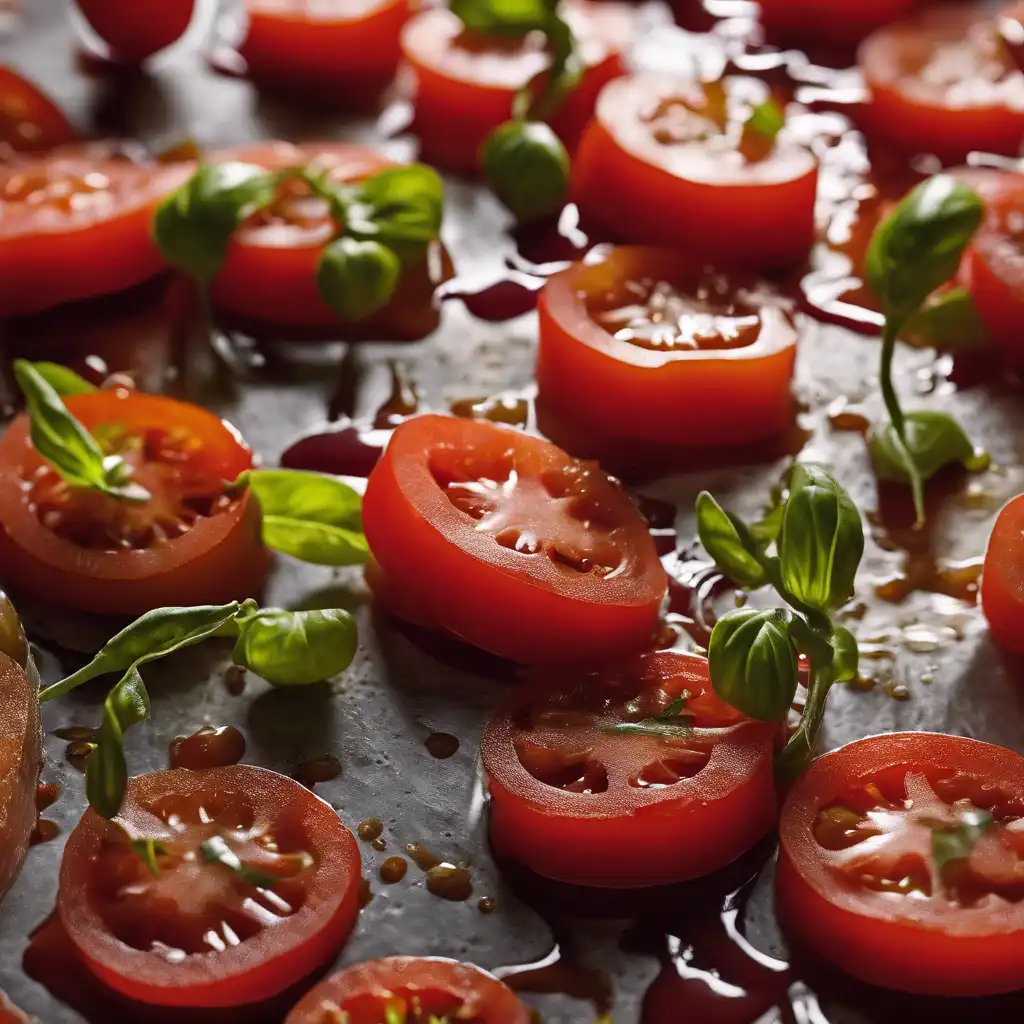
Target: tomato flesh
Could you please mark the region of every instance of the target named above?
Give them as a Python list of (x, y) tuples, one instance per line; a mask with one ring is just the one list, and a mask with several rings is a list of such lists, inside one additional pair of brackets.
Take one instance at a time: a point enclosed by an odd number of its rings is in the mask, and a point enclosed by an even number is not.
[(982, 608), (988, 622), (990, 632), (997, 643), (1009, 650), (1024, 653), (1024, 639), (1020, 626), (1024, 612), (1024, 494), (1011, 500), (1000, 512), (993, 527), (985, 557), (980, 591)]
[[(541, 875), (576, 884), (622, 888), (666, 884), (706, 875), (735, 860), (773, 827), (775, 808), (772, 757), (776, 726), (748, 720), (713, 695), (705, 659), (678, 652), (658, 652), (587, 675), (543, 680), (515, 697), (488, 722), (480, 751), (490, 793), (491, 840), (499, 854), (520, 861)], [(614, 726), (651, 720), (683, 727), (671, 738), (606, 730)], [(683, 715), (665, 722), (657, 719), (679, 698), (684, 698)]]
[(151, 0), (142, 7), (132, 0), (76, 0), (77, 5), (92, 29), (108, 45), (112, 59), (129, 64), (137, 64), (174, 43), (184, 34), (193, 16), (195, 0)]
[(71, 142), (77, 135), (60, 109), (32, 84), (7, 67), (0, 67), (0, 143), (5, 143), (16, 151), (40, 151)]
[(826, 17), (821, 17), (822, 11), (816, 0), (758, 0), (762, 24), (768, 29), (794, 34), (802, 38), (819, 38), (841, 40), (856, 40), (877, 27), (909, 14), (917, 0), (831, 0)]

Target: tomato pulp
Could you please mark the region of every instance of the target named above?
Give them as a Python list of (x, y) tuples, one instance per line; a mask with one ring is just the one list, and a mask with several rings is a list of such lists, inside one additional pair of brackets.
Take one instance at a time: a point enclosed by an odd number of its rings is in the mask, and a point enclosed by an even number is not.
[(111, 59), (128, 64), (138, 64), (178, 40), (185, 32), (193, 16), (195, 0), (149, 0), (143, 5), (134, 0), (76, 0), (77, 5), (93, 31), (102, 38), (109, 48)]
[(758, 0), (762, 23), (769, 31), (779, 31), (805, 38), (815, 38), (846, 41), (859, 39), (874, 29), (907, 15), (913, 10), (917, 0), (831, 0), (826, 10), (815, 0)]
[(914, 18), (880, 29), (863, 42), (858, 57), (870, 94), (862, 116), (864, 128), (872, 139), (906, 154), (932, 153), (949, 162), (963, 159), (973, 150), (1017, 156), (1024, 138), (1024, 77), (1000, 39), (998, 19), (975, 9), (946, 6), (921, 12)]
[(427, 414), (401, 423), (370, 477), (363, 503), (364, 528), (376, 564), (368, 570), (368, 580), (379, 600), (395, 614), (449, 632), (480, 648), (523, 662), (537, 663), (597, 659), (644, 648), (655, 632), (667, 580), (647, 528), (629, 497), (594, 464), (578, 461), (550, 443), (494, 423)]
[(818, 164), (810, 150), (793, 139), (791, 129), (784, 126), (772, 141), (745, 126), (752, 110), (771, 96), (767, 85), (750, 77), (732, 76), (712, 83), (647, 73), (621, 78), (603, 88), (574, 162), (572, 192), (582, 211), (621, 241), (668, 245), (722, 264), (772, 265), (790, 263), (806, 255), (813, 241)]
[(984, 995), (1018, 989), (1024, 985), (1024, 870), (1024, 758), (1004, 748), (967, 738), (925, 733), (898, 733), (859, 740), (823, 756), (793, 785), (782, 812), (777, 883), (777, 907), (786, 930), (825, 958), (869, 983), (912, 992), (952, 996)]
[(224, 485), (252, 466), (252, 455), (229, 426), (214, 415), (194, 405), (119, 388), (68, 397), (64, 403), (110, 454), (119, 454), (132, 466), (134, 479), (151, 493), (148, 502), (128, 503), (67, 485), (32, 445), (27, 415), (17, 416), (0, 440), (0, 561), (4, 581), (45, 601), (89, 612), (136, 615), (159, 606), (221, 603), (258, 594), (264, 582), (269, 558), (261, 543), (258, 506), (251, 495), (227, 496)]
[(1024, 630), (1020, 627), (1024, 619), (1024, 495), (1020, 495), (1009, 502), (1000, 512), (993, 527), (985, 557), (980, 591), (982, 607), (992, 636), (1002, 647), (1024, 654)]
[[(451, 11), (435, 8), (419, 14), (403, 29), (401, 47), (414, 76), (415, 132), (420, 136), (423, 159), (456, 172), (471, 173), (479, 170), (479, 151), (490, 132), (511, 117), (515, 92), (543, 77), (551, 62), (543, 37), (534, 32), (517, 39), (471, 33)], [(609, 0), (568, 0), (561, 5), (561, 12), (575, 33), (585, 70), (582, 79), (550, 119), (551, 126), (572, 152), (593, 112), (598, 93), (606, 83), (626, 72), (622, 54), (629, 46), (634, 33), (635, 14), (629, 6)]]
[(396, 1017), (405, 1024), (426, 1024), (434, 1019), (472, 1022), (476, 1024), (530, 1024), (531, 1014), (509, 988), (493, 976), (472, 965), (441, 958), (397, 956), (355, 965), (321, 983), (299, 1002), (286, 1019), (285, 1024), (329, 1024), (337, 1019), (352, 1024), (384, 1024)]
[[(108, 822), (89, 808), (69, 838), (60, 871), (57, 911), (85, 966), (110, 988), (138, 1001), (174, 1006), (235, 1006), (257, 1002), (279, 993), (332, 958), (350, 933), (357, 917), (360, 861), (356, 840), (330, 807), (296, 781), (260, 768), (234, 765), (207, 771), (171, 770), (130, 779), (125, 803), (116, 821)], [(156, 874), (129, 844), (129, 839), (157, 841)]]
[(75, 137), (76, 133), (64, 115), (55, 104), (32, 84), (9, 68), (0, 67), (0, 142), (9, 145), (14, 151), (40, 151), (71, 142)]
[(602, 260), (579, 262), (548, 280), (537, 301), (540, 317), (537, 374), (539, 397), (578, 425), (602, 435), (655, 443), (686, 445), (739, 444), (772, 436), (785, 428), (793, 414), (789, 388), (796, 355), (797, 332), (787, 309), (791, 304), (769, 283), (712, 272), (672, 250), (643, 247), (619, 247), (609, 250)]

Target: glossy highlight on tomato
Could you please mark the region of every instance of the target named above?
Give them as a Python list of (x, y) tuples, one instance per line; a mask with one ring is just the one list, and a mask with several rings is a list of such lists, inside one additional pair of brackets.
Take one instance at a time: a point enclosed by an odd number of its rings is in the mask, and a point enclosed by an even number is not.
[[(505, 38), (469, 32), (452, 12), (438, 7), (419, 14), (404, 28), (401, 40), (403, 54), (414, 75), (413, 98), (415, 113), (413, 129), (420, 138), (423, 160), (456, 172), (471, 173), (479, 170), (479, 150), (490, 132), (511, 117), (515, 93), (528, 83), (540, 80), (551, 63), (543, 39), (535, 32), (521, 38)], [(635, 32), (635, 13), (628, 5), (609, 0), (563, 0), (560, 11), (575, 33), (585, 71), (580, 83), (565, 99), (549, 123), (571, 152), (575, 148), (604, 85), (627, 71), (623, 58)]]
[(607, 85), (599, 96), (594, 117), (583, 136), (573, 168), (572, 193), (582, 212), (613, 233), (618, 241), (672, 246), (714, 262), (760, 266), (791, 263), (806, 255), (814, 239), (814, 211), (819, 167), (814, 154), (784, 127), (772, 141), (745, 127), (751, 111), (771, 97), (764, 82), (740, 75), (712, 82), (645, 73), (621, 78)]
[(378, 600), (400, 617), (448, 632), (482, 649), (520, 662), (539, 663), (595, 659), (642, 649), (654, 636), (667, 581), (648, 530), (628, 495), (594, 464), (578, 461), (548, 442), (490, 422), (425, 414), (405, 421), (396, 431), (369, 479), (363, 505), (364, 528), (373, 557), (366, 576)]
[(626, 246), (609, 249), (601, 259), (576, 263), (548, 280), (537, 301), (540, 317), (537, 374), (539, 398), (579, 425), (599, 434), (661, 444), (692, 445), (739, 444), (772, 436), (785, 428), (792, 416), (790, 385), (796, 354), (797, 332), (788, 308), (792, 305), (768, 282), (711, 271), (675, 250)]
[(285, 1024), (330, 1024), (344, 1013), (347, 1024), (384, 1024), (392, 1019), (388, 1011), (407, 1024), (424, 1024), (433, 1019), (467, 1021), (477, 1024), (531, 1024), (531, 1013), (509, 988), (492, 975), (472, 965), (442, 958), (396, 956), (353, 965), (316, 986), (288, 1015)]
[(986, 995), (1015, 990), (1024, 986), (1024, 890), (1021, 867), (1024, 850), (1024, 757), (1003, 748), (968, 738), (927, 733), (899, 733), (865, 738), (822, 756), (793, 786), (782, 810), (776, 908), (788, 933), (849, 973), (876, 985), (917, 993), (952, 996)]
[(133, 0), (74, 0), (91, 28), (109, 47), (111, 59), (128, 64), (138, 64), (174, 43), (186, 32), (193, 15), (196, 0), (148, 0), (143, 5)]
[[(332, 959), (350, 932), (357, 917), (360, 862), (357, 841), (329, 806), (296, 781), (259, 767), (233, 766), (204, 771), (172, 770), (130, 779), (124, 807), (113, 823), (88, 810), (69, 838), (61, 866), (58, 900), (60, 918), (84, 963), (105, 985), (135, 1000), (169, 1006), (239, 1006), (270, 998)], [(156, 875), (129, 845), (127, 837), (159, 841)], [(211, 841), (236, 859), (246, 877), (209, 855)]]
[(0, 143), (6, 144), (16, 151), (37, 152), (68, 143), (75, 139), (76, 133), (61, 110), (33, 84), (7, 67), (0, 67)]
[(144, 503), (125, 503), (95, 492), (69, 487), (33, 448), (27, 415), (16, 417), (0, 441), (0, 576), (9, 585), (46, 601), (89, 612), (135, 615), (160, 606), (220, 603), (260, 593), (270, 558), (261, 543), (258, 506), (249, 493), (227, 496), (224, 485), (252, 466), (252, 453), (222, 420), (200, 407), (119, 387), (66, 398), (65, 405), (110, 453), (121, 454), (132, 467), (134, 478), (152, 494)]
[(1024, 619), (1024, 495), (1020, 495), (1010, 501), (999, 513), (992, 529), (985, 557), (980, 589), (981, 603), (993, 639), (1004, 648), (1024, 654), (1024, 630), (1020, 627)]

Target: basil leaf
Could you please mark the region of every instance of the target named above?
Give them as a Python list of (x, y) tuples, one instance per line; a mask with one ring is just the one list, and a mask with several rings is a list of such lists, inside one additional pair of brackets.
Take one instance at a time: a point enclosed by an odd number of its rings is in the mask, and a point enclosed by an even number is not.
[(349, 613), (340, 609), (293, 611), (269, 609), (260, 612), (243, 623), (233, 654), (235, 663), (254, 672), (274, 685), (306, 685), (326, 680), (342, 672), (351, 662), (356, 651), (357, 637), (355, 621)]
[(685, 693), (669, 703), (656, 717), (660, 720), (669, 720), (689, 713), (686, 709), (686, 704), (689, 694)]
[[(926, 481), (947, 465), (959, 463), (972, 470), (985, 468), (988, 462), (988, 455), (976, 453), (973, 443), (961, 426), (947, 414), (935, 411), (918, 411), (905, 415), (906, 449), (921, 479)], [(869, 449), (876, 474), (879, 478), (905, 483), (909, 482), (910, 477), (899, 447), (899, 441), (892, 424), (888, 423), (882, 432), (873, 434), (869, 442)]]
[(156, 877), (159, 873), (159, 866), (156, 856), (167, 853), (167, 847), (161, 842), (152, 838), (140, 839), (133, 839), (129, 837), (129, 846), (146, 865), (152, 875)]
[(251, 470), (243, 477), (259, 502), (262, 515), (262, 538), (266, 546), (310, 563), (337, 566), (364, 563), (368, 555), (368, 544), (362, 531), (360, 495), (336, 477), (320, 473), (287, 469)]
[(791, 475), (789, 496), (784, 507), (781, 531), (777, 542), (781, 580), (786, 590), (801, 603), (817, 611), (828, 612), (842, 605), (852, 594), (856, 572), (864, 550), (864, 534), (859, 511), (845, 491), (830, 474), (818, 466), (797, 464)]
[(540, 121), (525, 121), (512, 120), (501, 125), (488, 136), (481, 151), (481, 161), (489, 186), (520, 222), (535, 220), (551, 215), (561, 209), (567, 196), (570, 172), (570, 159), (562, 142), (548, 125)]
[(450, 8), (468, 30), (483, 34), (520, 37), (532, 31), (544, 29), (552, 13), (552, 5), (541, 0), (452, 0)]
[(622, 722), (602, 729), (603, 733), (612, 734), (643, 735), (673, 741), (685, 741), (691, 738), (693, 730), (691, 726), (665, 721), (659, 717), (645, 719), (638, 722)]
[(346, 235), (334, 241), (323, 250), (317, 269), (316, 280), (319, 293), (331, 309), (344, 321), (357, 321), (365, 318), (382, 308), (390, 301), (398, 281), (401, 269), (400, 259), (392, 249), (375, 241), (365, 241)]
[(755, 544), (766, 546), (776, 540), (781, 530), (785, 505), (779, 503), (770, 509), (761, 520), (749, 526), (749, 534)]
[(168, 262), (203, 284), (208, 284), (217, 274), (224, 262), (231, 236), (241, 223), (255, 212), (272, 204), (282, 176), (258, 166), (239, 162), (202, 165), (184, 185), (161, 202), (155, 213), (152, 229), (153, 239)]
[(740, 586), (753, 589), (764, 585), (768, 582), (766, 573), (757, 556), (757, 546), (742, 520), (723, 509), (708, 491), (702, 491), (698, 496), (696, 503), (698, 531), (701, 543), (720, 569)]
[(275, 875), (250, 868), (242, 863), (223, 837), (215, 836), (200, 844), (200, 851), (204, 862), (221, 864), (230, 870), (245, 883), (261, 889), (271, 889), (280, 879)]
[(773, 141), (785, 125), (785, 114), (781, 106), (770, 98), (754, 107), (745, 123), (745, 127), (767, 140)]
[(93, 678), (108, 673), (119, 672), (165, 656), (215, 635), (235, 635), (235, 617), (241, 612), (251, 612), (257, 608), (252, 600), (243, 603), (233, 602), (219, 606), (174, 607), (156, 609), (144, 614), (109, 640), (90, 662), (69, 676), (45, 688), (40, 694), (40, 701), (46, 701), (63, 694)]
[(61, 364), (44, 361), (38, 361), (31, 364), (36, 371), (54, 390), (61, 397), (96, 392), (97, 388), (68, 367)]
[(123, 802), (128, 780), (128, 774), (123, 745), (123, 736), (128, 729), (146, 719), (150, 711), (148, 694), (138, 669), (133, 666), (109, 693), (104, 705), (104, 717), (100, 727), (96, 745), (88, 759), (86, 773), (86, 791), (89, 803), (96, 812), (107, 819), (116, 817)]
[(975, 845), (992, 826), (994, 822), (993, 815), (988, 811), (977, 808), (970, 808), (960, 812), (957, 824), (945, 827), (934, 828), (932, 832), (932, 857), (940, 871), (948, 864), (955, 861), (968, 859)]
[(753, 718), (765, 721), (775, 721), (787, 714), (795, 695), (798, 682), (797, 659), (789, 631), (793, 615), (786, 609), (754, 610), (732, 611), (717, 622), (712, 632), (708, 654), (709, 668), (714, 691), (728, 704)]
[(983, 347), (989, 342), (989, 333), (967, 288), (955, 287), (932, 296), (908, 321), (903, 331), (903, 339), (918, 347), (934, 347), (948, 351), (961, 352)]

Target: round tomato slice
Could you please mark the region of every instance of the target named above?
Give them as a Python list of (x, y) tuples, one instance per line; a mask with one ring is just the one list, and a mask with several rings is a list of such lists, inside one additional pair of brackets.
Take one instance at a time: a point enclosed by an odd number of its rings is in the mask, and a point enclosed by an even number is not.
[[(57, 911), (85, 966), (110, 988), (139, 1001), (174, 1006), (235, 1006), (261, 1001), (287, 988), (333, 958), (357, 919), (360, 861), (356, 840), (329, 806), (296, 781), (267, 770), (248, 766), (232, 766), (205, 771), (171, 770), (131, 779), (121, 813), (110, 823), (89, 808), (67, 841), (60, 872)], [(155, 875), (128, 839), (158, 842)]]
[(38, 156), (16, 155), (0, 162), (0, 316), (6, 317), (34, 312), (66, 302), (119, 291), (152, 277), (166, 266), (150, 236), (150, 223), (157, 204), (187, 180), (194, 167), (190, 164), (140, 164), (111, 156), (106, 144), (62, 147)]
[(1004, 748), (967, 738), (925, 733), (899, 733), (860, 740), (823, 756), (793, 786), (782, 810), (776, 903), (784, 925), (792, 935), (851, 974), (873, 984), (913, 992), (952, 996), (986, 995), (1024, 987), (1024, 906), (1021, 902), (1024, 853), (1024, 758)]
[(108, 45), (112, 59), (129, 64), (138, 64), (176, 41), (186, 32), (193, 15), (195, 0), (150, 0), (142, 6), (134, 0), (76, 0), (77, 5), (91, 28)]
[[(342, 324), (317, 290), (316, 269), (323, 248), (338, 235), (338, 226), (329, 215), (326, 202), (311, 195), (307, 187), (297, 181), (283, 184), (278, 200), (271, 207), (255, 214), (234, 233), (224, 265), (212, 284), (212, 295), (217, 308), (262, 325), (329, 329), (331, 338), (387, 338), (391, 340), (421, 339), (438, 325), (440, 317), (431, 300), (440, 275), (451, 270), (440, 243), (432, 243), (423, 262), (406, 270), (389, 305), (357, 324)], [(336, 182), (359, 181), (395, 164), (370, 148), (346, 143), (309, 143), (298, 146), (283, 142), (272, 142), (220, 152), (212, 157), (213, 161), (241, 161), (274, 170), (315, 163), (328, 169)]]
[(709, 874), (736, 859), (773, 828), (776, 808), (772, 761), (776, 725), (753, 722), (720, 701), (712, 692), (706, 659), (671, 650), (655, 653), (591, 674), (542, 680), (521, 692), (491, 718), (483, 735), (481, 754), (490, 796), (490, 831), (495, 850), (544, 876), (579, 885), (625, 888), (673, 883)]
[[(629, 497), (594, 464), (576, 460), (549, 442), (494, 423), (426, 414), (401, 423), (369, 479), (363, 505), (364, 529), (378, 569), (367, 576), (376, 593), (400, 616), (415, 607), (414, 620), (446, 630), (486, 651), (527, 663), (560, 662), (625, 653), (646, 647), (655, 632), (668, 581), (647, 528)], [(394, 592), (403, 596), (399, 603), (387, 599)]]
[(787, 308), (792, 304), (767, 282), (737, 279), (713, 272), (673, 250), (641, 247), (621, 247), (610, 249), (600, 262), (579, 262), (549, 279), (538, 297), (540, 320), (537, 377), (540, 398), (577, 423), (600, 434), (656, 443), (687, 445), (739, 444), (771, 436), (783, 430), (793, 414), (789, 388), (796, 355), (797, 333)]
[(829, 4), (827, 16), (823, 17), (821, 7), (816, 0), (758, 0), (762, 23), (767, 30), (785, 32), (805, 38), (822, 38), (848, 41), (859, 39), (874, 29), (909, 14), (918, 0), (834, 0)]
[(95, 437), (107, 454), (119, 454), (132, 466), (134, 479), (151, 493), (149, 501), (126, 503), (94, 492), (68, 486), (32, 445), (28, 418), (23, 413), (12, 422), (0, 442), (0, 575), (11, 586), (45, 601), (84, 611), (136, 615), (159, 606), (221, 603), (258, 594), (265, 579), (269, 557), (261, 543), (258, 505), (248, 492), (236, 497), (225, 494), (225, 484), (252, 466), (252, 454), (229, 426), (208, 411), (190, 404), (119, 388), (68, 397), (65, 405)]
[[(511, 117), (515, 92), (544, 74), (551, 63), (543, 37), (534, 32), (518, 39), (470, 33), (452, 11), (437, 8), (421, 13), (404, 28), (401, 40), (402, 50), (414, 74), (415, 130), (420, 139), (423, 159), (453, 171), (471, 173), (479, 169), (479, 151), (490, 132)], [(552, 127), (570, 150), (575, 149), (583, 129), (593, 113), (598, 94), (606, 83), (626, 72), (623, 56), (635, 33), (635, 13), (629, 6), (609, 0), (567, 0), (559, 8), (576, 35), (585, 69), (581, 83), (568, 95), (550, 121)]]
[(1020, 628), (1024, 618), (1024, 495), (1020, 495), (1009, 502), (1001, 511), (995, 521), (986, 552), (980, 590), (982, 607), (993, 637), (1002, 647), (1024, 654), (1024, 631)]
[(389, 1024), (396, 1019), (407, 1024), (425, 1024), (429, 1021), (465, 1021), (474, 1024), (531, 1024), (531, 1013), (508, 987), (492, 975), (472, 965), (442, 958), (397, 956), (354, 965), (321, 983), (299, 1002), (286, 1019), (285, 1024), (327, 1024), (340, 1019), (349, 1024)]
[(598, 99), (595, 116), (583, 136), (573, 170), (573, 193), (582, 211), (622, 241), (670, 245), (716, 262), (767, 265), (787, 263), (805, 256), (813, 241), (818, 162), (810, 150), (794, 139), (786, 126), (772, 140), (745, 126), (753, 110), (771, 97), (767, 85), (750, 77), (736, 76), (709, 83), (660, 75), (638, 75), (618, 79), (605, 87)]
[(7, 67), (0, 67), (0, 143), (5, 143), (16, 151), (40, 151), (71, 142), (76, 137), (76, 133), (60, 109), (32, 84)]
[(32, 1024), (31, 1019), (9, 1001), (4, 993), (0, 990), (0, 1024)]
[(880, 29), (863, 42), (858, 57), (871, 97), (863, 112), (864, 127), (872, 138), (903, 153), (933, 153), (948, 161), (960, 160), (974, 150), (1017, 156), (1024, 138), (1024, 76), (1013, 62), (999, 35), (998, 20), (973, 8), (945, 7), (921, 12), (917, 17)]

